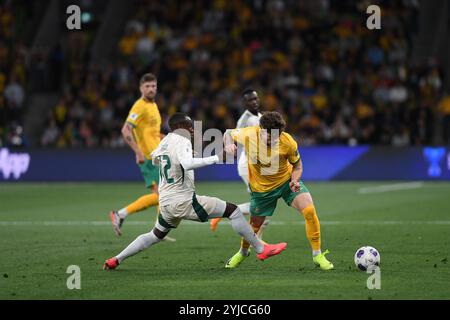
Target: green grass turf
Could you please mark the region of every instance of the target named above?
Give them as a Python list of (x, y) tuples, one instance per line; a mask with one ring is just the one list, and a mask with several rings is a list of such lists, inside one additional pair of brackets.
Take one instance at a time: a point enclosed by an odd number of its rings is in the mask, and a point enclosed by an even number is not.
[[(322, 245), (332, 251), (328, 256), (334, 263), (336, 269), (328, 273), (314, 267), (301, 216), (281, 202), (264, 235), (267, 242), (288, 241), (288, 249), (280, 255), (264, 262), (257, 261), (254, 254), (236, 270), (226, 270), (223, 263), (238, 249), (239, 240), (228, 223), (221, 223), (216, 233), (210, 233), (209, 224), (183, 223), (170, 234), (178, 240), (174, 243), (161, 243), (125, 261), (117, 270), (107, 272), (100, 269), (104, 260), (118, 253), (138, 235), (150, 229), (155, 218), (155, 209), (150, 209), (130, 217), (124, 225), (124, 236), (117, 238), (107, 223), (107, 212), (113, 208), (119, 208), (146, 192), (141, 183), (45, 184), (0, 184), (0, 299), (450, 299), (450, 293), (450, 225), (450, 183), (425, 183), (422, 188), (370, 194), (358, 194), (358, 188), (393, 183), (389, 182), (357, 183), (306, 183), (312, 193), (322, 225)], [(376, 247), (381, 252), (381, 290), (368, 290), (365, 283), (369, 275), (356, 269), (353, 262), (354, 251), (365, 244)], [(217, 196), (232, 202), (245, 202), (248, 198), (242, 183), (197, 183), (197, 193)], [(81, 269), (81, 290), (68, 290), (66, 285), (68, 265), (78, 265)], [(65, 225), (49, 225), (43, 222), (74, 221)], [(96, 226), (93, 221), (105, 221)]]

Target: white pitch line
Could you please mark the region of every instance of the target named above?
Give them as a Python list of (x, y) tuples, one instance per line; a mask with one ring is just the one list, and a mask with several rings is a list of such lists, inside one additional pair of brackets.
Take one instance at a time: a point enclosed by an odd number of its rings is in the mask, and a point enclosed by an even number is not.
[[(346, 221), (326, 220), (319, 222), (323, 225), (398, 225), (450, 225), (450, 220), (415, 221), (392, 220), (382, 221), (371, 220), (353, 221)], [(110, 227), (111, 223), (108, 221), (0, 221), (0, 227), (5, 226), (80, 226), (92, 226), (101, 227), (105, 226)], [(300, 225), (304, 225), (305, 221), (270, 221), (270, 226)], [(153, 226), (155, 222), (147, 221), (127, 221), (126, 225), (143, 226)], [(207, 225), (193, 221), (183, 221), (184, 225), (196, 226)], [(220, 223), (229, 224), (229, 221), (224, 221)]]
[(385, 185), (376, 186), (368, 187), (363, 187), (358, 189), (358, 193), (361, 194), (382, 193), (382, 192), (397, 191), (415, 189), (422, 188), (424, 183), (422, 182), (409, 182), (405, 183), (401, 183)]

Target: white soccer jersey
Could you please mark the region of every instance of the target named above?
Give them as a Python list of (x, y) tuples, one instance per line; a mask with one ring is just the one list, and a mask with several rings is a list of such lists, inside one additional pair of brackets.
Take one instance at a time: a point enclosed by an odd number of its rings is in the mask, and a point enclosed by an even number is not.
[[(241, 115), (238, 121), (236, 128), (241, 128), (255, 126), (259, 126), (259, 119), (261, 118), (262, 114), (258, 112), (258, 115), (254, 115), (254, 114), (247, 110)], [(238, 161), (238, 172), (239, 174), (246, 184), (248, 184), (248, 179), (246, 178), (248, 175), (248, 167), (247, 158), (244, 151), (242, 146), (238, 145), (240, 155)]]
[(258, 112), (258, 115), (254, 115), (254, 114), (247, 110), (241, 115), (241, 116), (238, 121), (237, 124), (236, 128), (242, 128), (246, 127), (255, 126), (259, 125), (259, 119), (261, 118), (262, 114)]
[(190, 155), (192, 158), (192, 145), (190, 140), (176, 133), (169, 133), (160, 143), (156, 149), (152, 153), (152, 157), (154, 164), (159, 166), (160, 178), (158, 190), (159, 190), (159, 202), (161, 206), (171, 203), (177, 202), (181, 202), (192, 199), (195, 190), (194, 181), (194, 170), (185, 170), (181, 165), (181, 159), (182, 159)]
[(160, 180), (158, 189), (159, 193), (159, 204), (162, 206), (175, 203), (184, 202), (188, 200), (192, 200), (195, 191), (194, 180), (194, 169), (219, 162), (218, 155), (214, 156), (202, 158), (193, 158), (192, 145), (191, 140), (176, 133), (171, 132), (162, 140), (158, 146), (152, 153), (152, 163), (159, 166), (159, 170)]

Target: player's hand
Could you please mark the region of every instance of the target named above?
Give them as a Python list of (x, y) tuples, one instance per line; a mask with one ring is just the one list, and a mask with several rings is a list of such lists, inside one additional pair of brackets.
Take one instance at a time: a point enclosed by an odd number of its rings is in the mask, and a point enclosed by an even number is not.
[(299, 182), (291, 181), (289, 184), (290, 189), (294, 192), (296, 192), (300, 191), (300, 186)]
[(137, 154), (136, 152), (136, 163), (139, 164), (143, 164), (145, 160), (144, 156), (142, 152), (138, 152)]
[(227, 154), (224, 149), (222, 151), (217, 154), (217, 155), (219, 159), (219, 163), (224, 163), (226, 162)]
[(226, 151), (224, 152), (231, 155), (235, 155), (237, 151), (237, 146), (235, 144), (232, 144), (225, 146), (223, 150)]

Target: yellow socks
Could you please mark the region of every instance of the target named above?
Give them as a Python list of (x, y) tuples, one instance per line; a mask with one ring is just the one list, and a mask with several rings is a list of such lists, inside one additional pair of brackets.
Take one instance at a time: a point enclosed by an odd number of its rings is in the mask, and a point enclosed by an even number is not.
[(158, 194), (154, 193), (151, 194), (147, 195), (141, 197), (137, 200), (131, 204), (126, 207), (126, 211), (128, 215), (141, 211), (151, 206), (159, 205), (159, 201)]
[(320, 251), (321, 246), (320, 229), (320, 224), (316, 212), (314, 205), (310, 205), (302, 210), (303, 215), (306, 223), (306, 233), (312, 249), (314, 251)]

